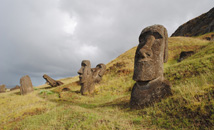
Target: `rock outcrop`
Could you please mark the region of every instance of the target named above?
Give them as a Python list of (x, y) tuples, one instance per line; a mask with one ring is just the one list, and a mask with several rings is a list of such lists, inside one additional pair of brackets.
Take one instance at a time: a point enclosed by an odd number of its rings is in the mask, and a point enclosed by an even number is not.
[(185, 23), (178, 28), (171, 36), (188, 36), (188, 37), (201, 35), (204, 34), (211, 32), (214, 32), (214, 8), (211, 9), (211, 10), (206, 13), (203, 14)]

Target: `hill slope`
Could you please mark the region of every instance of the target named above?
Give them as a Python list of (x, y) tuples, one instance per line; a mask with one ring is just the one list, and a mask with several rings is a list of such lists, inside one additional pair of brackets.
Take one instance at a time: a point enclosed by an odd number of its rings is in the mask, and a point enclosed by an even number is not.
[(214, 32), (214, 8), (211, 9), (211, 10), (206, 13), (203, 14), (185, 23), (178, 28), (172, 35), (173, 36), (196, 36), (204, 34), (211, 32)]
[[(131, 89), (134, 83), (132, 79), (134, 64), (135, 47), (127, 51), (109, 63), (107, 65), (107, 71), (102, 80), (101, 83), (96, 85), (96, 94), (89, 96), (81, 96), (79, 91), (80, 87), (78, 84), (78, 77), (61, 79), (61, 81), (65, 83), (65, 85), (54, 88), (48, 88), (48, 85), (44, 85), (36, 87), (34, 92), (25, 96), (21, 96), (17, 89), (17, 91), (0, 94), (0, 129), (65, 129), (180, 129), (184, 128), (189, 129), (202, 129), (206, 128), (211, 129), (214, 125), (214, 42), (198, 39), (200, 38), (175, 37), (171, 37), (169, 40), (169, 61), (164, 65), (165, 69), (165, 76), (173, 85), (172, 90), (174, 95), (142, 110), (130, 110), (129, 105)], [(197, 53), (177, 64), (177, 60), (181, 51), (194, 51)], [(70, 89), (69, 91), (62, 91), (66, 87)]]

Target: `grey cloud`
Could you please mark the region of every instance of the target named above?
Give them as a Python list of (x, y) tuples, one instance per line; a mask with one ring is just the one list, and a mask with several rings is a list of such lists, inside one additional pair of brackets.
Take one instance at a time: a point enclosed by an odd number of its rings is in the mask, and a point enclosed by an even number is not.
[[(27, 74), (31, 76), (35, 86), (46, 82), (42, 79), (42, 75), (45, 73), (56, 79), (66, 77), (75, 76), (80, 66), (81, 61), (85, 59), (91, 60), (92, 66), (93, 67), (100, 62), (107, 63), (125, 51), (138, 44), (138, 37), (142, 29), (149, 25), (158, 24), (162, 24), (168, 29), (169, 35), (174, 32), (177, 27), (188, 20), (208, 11), (214, 4), (214, 0), (204, 0), (202, 3), (201, 0), (181, 0), (177, 1), (163, 0), (159, 1), (155, 0), (145, 1), (147, 0), (136, 0), (132, 1), (116, 0), (58, 0), (0, 0), (0, 57), (1, 61), (0, 74), (0, 84), (14, 85), (18, 84), (20, 77)], [(70, 32), (72, 29), (71, 25), (75, 26), (74, 30)]]

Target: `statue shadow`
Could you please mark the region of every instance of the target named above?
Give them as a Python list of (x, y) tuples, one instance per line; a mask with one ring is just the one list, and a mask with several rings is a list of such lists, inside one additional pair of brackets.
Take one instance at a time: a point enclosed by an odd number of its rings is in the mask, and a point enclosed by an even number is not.
[[(47, 99), (50, 101), (58, 104), (59, 105), (74, 105), (89, 109), (102, 108), (110, 107), (111, 108), (118, 108), (122, 110), (126, 110), (128, 109), (129, 111), (130, 105), (130, 96), (123, 96), (125, 97), (115, 99), (115, 100), (103, 103), (99, 104), (101, 103), (94, 102), (90, 103), (83, 103), (78, 101), (82, 99), (81, 98), (82, 96), (86, 96), (85, 95), (81, 95), (80, 91), (78, 90), (74, 91), (70, 90), (68, 91), (62, 91), (59, 93), (57, 94), (59, 94), (59, 98), (55, 99)], [(74, 99), (75, 100), (72, 100), (68, 98), (64, 98), (60, 95), (64, 93), (63, 92), (68, 93), (70, 93), (72, 95), (76, 95)], [(93, 96), (95, 95), (87, 95), (87, 98), (97, 98)], [(73, 98), (72, 96), (71, 98)], [(78, 99), (79, 97), (80, 99)]]
[(126, 109), (130, 108), (130, 98), (127, 98), (127, 96), (123, 96), (125, 97), (115, 99), (115, 100), (105, 103), (99, 106), (100, 107), (116, 107), (122, 109)]

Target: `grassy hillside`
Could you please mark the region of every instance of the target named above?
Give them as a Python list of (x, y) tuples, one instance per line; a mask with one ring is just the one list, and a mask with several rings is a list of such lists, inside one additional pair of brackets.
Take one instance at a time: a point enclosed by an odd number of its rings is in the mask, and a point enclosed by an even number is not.
[[(171, 37), (169, 40), (169, 61), (164, 65), (165, 69), (164, 75), (173, 85), (172, 90), (174, 95), (142, 110), (131, 110), (129, 107), (131, 88), (135, 82), (132, 80), (134, 64), (134, 58), (136, 47), (129, 50), (118, 57), (114, 60), (107, 64), (107, 71), (100, 83), (96, 85), (96, 91), (94, 95), (88, 96), (81, 96), (79, 91), (80, 87), (78, 84), (78, 77), (62, 79), (60, 80), (66, 84), (55, 88), (51, 88), (47, 85), (44, 85), (36, 87), (34, 92), (25, 96), (21, 96), (18, 90), (11, 92), (0, 94), (0, 129), (24, 129), (28, 130), (49, 129), (51, 130), (56, 129), (126, 129), (197, 129), (211, 129), (214, 125), (214, 43), (199, 38)], [(177, 63), (177, 60), (181, 51), (195, 51), (195, 54), (181, 62)], [(63, 88), (69, 88), (69, 91), (63, 91)]]

